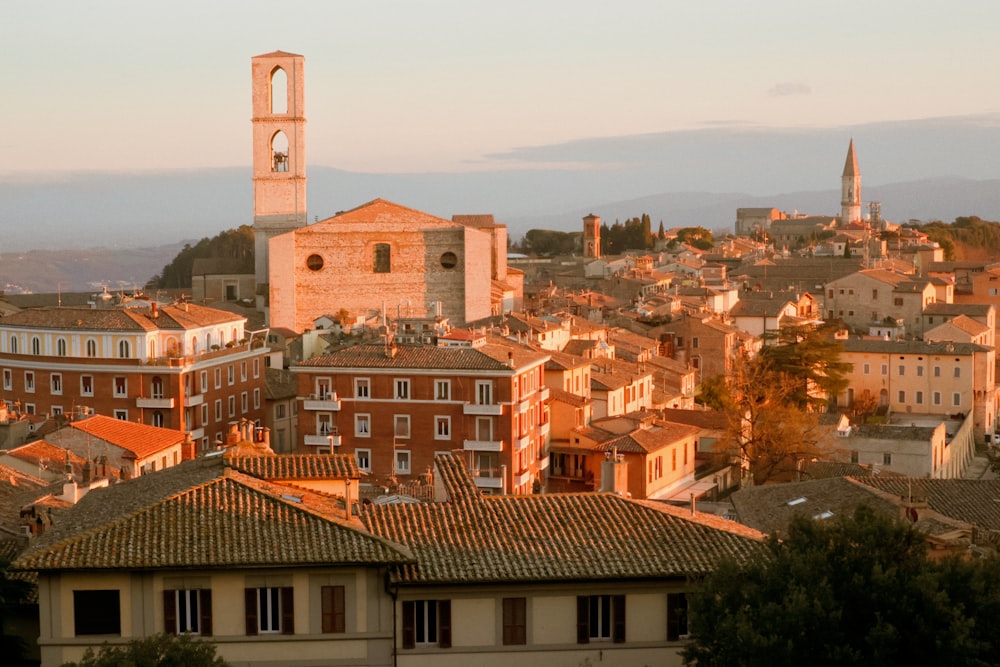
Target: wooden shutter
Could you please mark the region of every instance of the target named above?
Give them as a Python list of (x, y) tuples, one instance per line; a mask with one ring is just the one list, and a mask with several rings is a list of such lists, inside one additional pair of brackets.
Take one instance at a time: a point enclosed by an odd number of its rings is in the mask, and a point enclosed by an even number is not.
[(211, 589), (199, 589), (199, 631), (202, 636), (212, 636), (212, 600)]
[(441, 648), (450, 648), (452, 644), (451, 609), (450, 600), (441, 600), (437, 601), (438, 611), (438, 621), (439, 625), (438, 632), (438, 646)]
[(246, 635), (255, 635), (259, 634), (257, 604), (258, 588), (245, 588), (245, 608), (246, 630)]
[(682, 635), (687, 635), (687, 601), (685, 593), (667, 593), (667, 637), (668, 641), (678, 641)]
[(590, 636), (589, 633), (589, 596), (577, 596), (577, 644), (588, 644)]
[(176, 595), (174, 590), (163, 590), (163, 607), (165, 632), (168, 634), (177, 634), (177, 618)]
[(281, 603), (281, 634), (294, 634), (294, 591), (293, 587), (283, 587), (280, 589)]
[(415, 609), (413, 601), (404, 601), (402, 604), (402, 647), (411, 649), (415, 647)]
[(322, 617), (322, 633), (342, 633), (346, 631), (345, 614), (345, 586), (322, 586), (321, 591)]
[(520, 645), (526, 643), (526, 598), (503, 598), (503, 645)]
[(624, 595), (615, 595), (611, 597), (612, 623), (612, 638), (614, 643), (624, 643), (626, 638), (626, 608)]

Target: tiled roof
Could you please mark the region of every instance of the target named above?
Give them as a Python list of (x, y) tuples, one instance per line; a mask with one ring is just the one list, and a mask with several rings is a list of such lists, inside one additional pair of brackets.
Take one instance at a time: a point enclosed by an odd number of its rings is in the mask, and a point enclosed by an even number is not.
[(959, 303), (934, 302), (924, 307), (923, 312), (923, 316), (934, 315), (939, 315), (952, 316), (965, 315), (971, 317), (986, 317), (994, 307), (990, 304)]
[(302, 455), (240, 456), (227, 458), (229, 465), (242, 472), (264, 480), (325, 479), (339, 479), (358, 478), (360, 474), (354, 456), (347, 454), (306, 454)]
[(899, 477), (868, 476), (858, 480), (858, 482), (900, 497), (906, 497), (910, 494), (926, 497), (929, 507), (939, 513), (952, 518), (967, 522), (992, 531), (1000, 530), (1000, 479), (982, 480), (908, 478)]
[(410, 561), (408, 550), (369, 534), (338, 517), (335, 502), (324, 494), (276, 485), (224, 468), (221, 458), (194, 460), (170, 469), (88, 493), (63, 519), (34, 543), (16, 563), (17, 568), (31, 570), (240, 567), (352, 564), (387, 565)]
[[(611, 494), (546, 494), (530, 496), (463, 496), (444, 503), (376, 506), (366, 513), (365, 522), (374, 533), (410, 547), (418, 562), (390, 569), (393, 579), (399, 584), (536, 582), (663, 578), (708, 574), (722, 557), (744, 560), (759, 551), (761, 543), (738, 532), (723, 530)], [(461, 463), (449, 456), (438, 456), (438, 470), (445, 476), (459, 476), (459, 472), (444, 470)], [(442, 467), (441, 459), (453, 461)]]
[(378, 198), (354, 208), (300, 229), (296, 230), (296, 234), (308, 235), (323, 234), (332, 229), (340, 229), (354, 225), (359, 228), (370, 227), (372, 223), (390, 223), (403, 224), (407, 230), (414, 231), (431, 228), (460, 228), (464, 225), (434, 216), (427, 213), (400, 205), (384, 199)]
[(664, 408), (660, 412), (664, 419), (673, 422), (695, 426), (705, 429), (725, 430), (728, 426), (728, 419), (725, 413), (719, 411), (709, 410), (697, 410)]
[(132, 331), (183, 330), (213, 325), (241, 322), (246, 318), (223, 310), (187, 303), (158, 307), (158, 315), (154, 318), (149, 308), (111, 308), (107, 309), (77, 308), (45, 308), (29, 309), (8, 315), (1, 320), (3, 325), (29, 328), (89, 331)]
[(517, 345), (506, 345), (493, 342), (478, 348), (440, 347), (425, 345), (400, 345), (395, 348), (395, 355), (388, 353), (384, 345), (372, 344), (357, 345), (328, 354), (307, 359), (298, 364), (296, 368), (356, 368), (469, 370), (477, 370), (501, 372), (514, 372), (507, 364), (508, 351), (512, 356), (516, 368), (542, 361), (548, 356)]
[(131, 452), (140, 459), (153, 455), (185, 440), (186, 434), (180, 431), (120, 420), (102, 415), (96, 415), (70, 423), (69, 427), (82, 431)]
[(864, 352), (882, 354), (920, 354), (951, 355), (970, 355), (990, 349), (973, 343), (949, 342), (902, 341), (904, 340), (888, 341), (881, 339), (856, 338), (852, 337), (842, 341), (844, 352), (852, 353), (857, 352)]
[(592, 400), (557, 388), (550, 388), (550, 397), (552, 401), (559, 401), (577, 407), (581, 407), (586, 405), (592, 403)]
[(265, 379), (265, 395), (268, 400), (275, 400), (288, 399), (296, 397), (298, 389), (297, 379), (294, 373), (288, 370), (277, 368), (266, 368)]
[[(74, 467), (84, 464), (85, 459), (73, 452), (43, 440), (36, 441), (8, 450), (5, 454), (39, 466), (44, 466), (51, 470), (61, 470), (67, 461)], [(0, 461), (4, 460), (0, 456)]]
[(941, 327), (950, 325), (971, 336), (978, 336), (989, 330), (988, 326), (963, 314), (956, 316), (947, 322), (925, 333), (925, 337), (931, 335)]

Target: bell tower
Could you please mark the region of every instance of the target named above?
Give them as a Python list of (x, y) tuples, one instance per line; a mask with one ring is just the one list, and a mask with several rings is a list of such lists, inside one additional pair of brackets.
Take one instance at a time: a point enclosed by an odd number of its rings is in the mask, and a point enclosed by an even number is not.
[(272, 237), (307, 225), (304, 96), (304, 56), (276, 51), (252, 57), (252, 107), (255, 273), (258, 309), (264, 307), (269, 281), (269, 259), (268, 242)]
[(849, 147), (842, 178), (841, 217), (841, 226), (861, 221), (861, 176), (858, 165), (852, 138)]
[(601, 218), (591, 213), (583, 218), (584, 227), (583, 230), (583, 257), (599, 259), (601, 257), (600, 234), (600, 230)]

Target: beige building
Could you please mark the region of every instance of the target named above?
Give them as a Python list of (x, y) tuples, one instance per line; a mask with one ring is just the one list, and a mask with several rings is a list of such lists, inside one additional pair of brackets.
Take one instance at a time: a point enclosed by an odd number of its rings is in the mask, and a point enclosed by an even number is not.
[(903, 320), (906, 332), (920, 337), (923, 331), (922, 314), (925, 307), (936, 302), (936, 292), (930, 280), (879, 269), (861, 270), (826, 284), (823, 311), (827, 320), (839, 319), (852, 329), (866, 331), (874, 324), (881, 323), (887, 318)]

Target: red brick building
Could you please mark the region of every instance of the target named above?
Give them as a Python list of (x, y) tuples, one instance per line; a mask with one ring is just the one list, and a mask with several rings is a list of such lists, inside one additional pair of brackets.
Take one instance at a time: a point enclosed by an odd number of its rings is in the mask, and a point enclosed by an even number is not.
[(265, 347), (258, 341), (251, 341), (244, 316), (193, 304), (182, 304), (133, 308), (46, 308), (25, 310), (0, 319), (0, 399), (28, 414), (97, 414), (190, 433), (198, 449), (207, 449), (226, 432), (229, 422), (246, 419), (259, 423), (264, 415)]
[(474, 473), (476, 485), (486, 493), (529, 493), (541, 487), (548, 464), (547, 444), (549, 428), (543, 367), (550, 356), (500, 339), (481, 339), (469, 347), (439, 347), (431, 345), (359, 345), (307, 360), (290, 369), (297, 374), (301, 406), (298, 412), (298, 432), (302, 438), (301, 453), (334, 451), (353, 455), (372, 483), (383, 485), (406, 481), (430, 469), (436, 453), (461, 450)]

